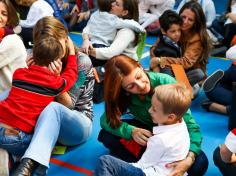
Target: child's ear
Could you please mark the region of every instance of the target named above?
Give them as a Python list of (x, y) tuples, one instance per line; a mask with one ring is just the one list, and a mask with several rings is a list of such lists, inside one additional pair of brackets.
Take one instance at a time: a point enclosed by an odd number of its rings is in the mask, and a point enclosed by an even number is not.
[(163, 28), (160, 28), (162, 34), (165, 35), (166, 33)]
[(172, 113), (168, 115), (168, 121), (169, 121), (173, 122), (177, 117), (175, 114)]

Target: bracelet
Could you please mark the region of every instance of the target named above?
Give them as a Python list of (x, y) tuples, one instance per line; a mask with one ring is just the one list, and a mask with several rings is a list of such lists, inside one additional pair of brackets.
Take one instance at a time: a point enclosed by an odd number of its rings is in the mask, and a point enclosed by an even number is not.
[(192, 163), (194, 163), (195, 159), (195, 155), (193, 153), (189, 152), (187, 156), (188, 158), (189, 156), (192, 160)]
[(161, 58), (159, 57), (157, 58), (158, 62), (158, 66), (159, 66), (161, 62)]

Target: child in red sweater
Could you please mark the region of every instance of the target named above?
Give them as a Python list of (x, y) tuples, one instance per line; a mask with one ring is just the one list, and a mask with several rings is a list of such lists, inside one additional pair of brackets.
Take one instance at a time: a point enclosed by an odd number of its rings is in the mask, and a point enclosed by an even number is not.
[(77, 79), (77, 66), (74, 46), (70, 38), (68, 38), (67, 42), (69, 50), (69, 55), (67, 59), (67, 64), (62, 74), (58, 75), (51, 71), (49, 67), (57, 66), (60, 71), (61, 66), (58, 64), (60, 59), (65, 57), (66, 40), (59, 40), (59, 41), (52, 37), (46, 37), (39, 40), (40, 41), (35, 41), (33, 49), (33, 58), (34, 64), (26, 68), (21, 68), (16, 70), (13, 75), (12, 89), (11, 89), (8, 97), (4, 101), (0, 102), (0, 147), (6, 150), (10, 153), (17, 156), (21, 156), (27, 147), (31, 139), (33, 131), (40, 113), (48, 104), (54, 100), (55, 96), (69, 90)]

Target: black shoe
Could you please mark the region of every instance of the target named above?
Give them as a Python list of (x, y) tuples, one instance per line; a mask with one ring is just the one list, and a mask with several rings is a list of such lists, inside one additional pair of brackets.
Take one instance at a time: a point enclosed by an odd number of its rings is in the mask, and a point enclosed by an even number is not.
[(20, 163), (19, 165), (13, 174), (13, 176), (30, 176), (33, 172), (33, 171), (36, 167), (38, 164), (38, 163), (28, 158), (24, 158)]
[(214, 89), (214, 88), (216, 85), (221, 79), (224, 75), (224, 71), (219, 69), (219, 70), (216, 71), (212, 74), (205, 80), (203, 84), (203, 88), (204, 92), (209, 92)]
[(201, 107), (207, 111), (208, 113), (210, 110), (210, 105), (214, 102), (212, 102), (208, 100), (205, 100), (207, 101), (203, 101), (201, 104)]

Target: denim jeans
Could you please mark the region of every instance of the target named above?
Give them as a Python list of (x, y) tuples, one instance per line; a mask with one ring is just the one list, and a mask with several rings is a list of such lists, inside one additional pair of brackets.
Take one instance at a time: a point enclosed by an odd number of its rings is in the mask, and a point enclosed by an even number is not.
[(235, 176), (236, 170), (236, 163), (233, 164), (225, 163), (222, 159), (220, 155), (220, 149), (221, 148), (217, 147), (214, 152), (213, 157), (214, 163), (219, 169), (223, 176)]
[(72, 146), (80, 144), (86, 141), (90, 135), (92, 130), (92, 121), (86, 116), (82, 113), (75, 110), (71, 110), (64, 106), (56, 102), (52, 102), (44, 109), (40, 115), (36, 125), (34, 134), (33, 135), (32, 140), (30, 144), (23, 157), (24, 158), (30, 158), (47, 167), (49, 167), (49, 162), (51, 154), (57, 140), (61, 143), (68, 146)]
[[(103, 143), (104, 146), (110, 150), (110, 154), (123, 160), (129, 162), (137, 162), (141, 157), (141, 156), (145, 150), (145, 148), (143, 147), (139, 157), (137, 158), (133, 155), (121, 144), (120, 139), (122, 139), (118, 136), (112, 134), (103, 129), (99, 132), (98, 140)], [(204, 152), (202, 150), (199, 155), (197, 155), (194, 163), (188, 171), (187, 171), (189, 176), (203, 176), (206, 171), (208, 167), (208, 160)], [(146, 126), (142, 123), (134, 119), (130, 119), (132, 120), (124, 120), (128, 123), (137, 127), (146, 129), (150, 131), (152, 130)]]
[(199, 69), (199, 68), (197, 69), (187, 70), (186, 73), (187, 76), (191, 86), (193, 86), (204, 79), (205, 75), (203, 71), (201, 70), (203, 69)]
[(97, 176), (119, 176), (123, 175), (128, 176), (145, 176), (145, 174), (141, 169), (134, 166), (129, 163), (109, 155), (105, 155), (101, 157), (100, 157), (97, 164), (94, 175)]
[(19, 134), (6, 135), (5, 132), (6, 129), (2, 127), (0, 127), (0, 148), (7, 150), (10, 154), (17, 156), (22, 156), (30, 143), (32, 136), (32, 134), (31, 134), (23, 133), (25, 132), (19, 130)]

